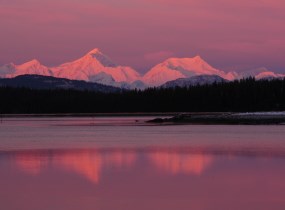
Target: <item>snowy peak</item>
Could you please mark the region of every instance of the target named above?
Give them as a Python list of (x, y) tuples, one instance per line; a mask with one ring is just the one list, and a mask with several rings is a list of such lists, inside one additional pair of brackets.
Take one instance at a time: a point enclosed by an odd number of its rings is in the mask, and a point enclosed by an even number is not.
[(74, 61), (69, 62), (61, 65), (60, 66), (77, 66), (86, 68), (88, 66), (96, 67), (98, 68), (111, 67), (115, 67), (119, 66), (115, 64), (109, 57), (104, 54), (97, 48), (95, 48), (86, 54), (82, 57)]
[(169, 58), (165, 61), (162, 63), (168, 63), (168, 64), (170, 63), (179, 65), (180, 64), (185, 64), (183, 65), (188, 64), (189, 66), (190, 62), (192, 64), (197, 64), (197, 65), (201, 64), (205, 64), (210, 65), (200, 56), (198, 55), (192, 58)]
[(216, 74), (221, 73), (220, 71), (214, 68), (210, 65), (203, 59), (199, 56), (196, 56), (192, 58), (186, 58), (174, 59), (170, 60), (172, 61), (171, 65), (174, 66), (175, 66), (176, 69), (180, 67), (189, 72), (191, 72), (195, 74), (195, 75), (204, 74)]
[(144, 77), (144, 82), (151, 86), (158, 86), (163, 84), (168, 81), (175, 80), (181, 78), (188, 78), (197, 75), (217, 75), (226, 78), (227, 76), (224, 72), (217, 69), (211, 66), (204, 60), (200, 56), (196, 56), (192, 58), (170, 58), (160, 64), (157, 65), (150, 70)]
[(112, 82), (112, 78), (116, 82), (126, 82), (130, 83), (139, 79), (140, 79), (140, 75), (133, 69), (129, 67), (121, 66), (114, 63), (109, 57), (103, 54), (97, 47), (86, 54), (82, 57), (74, 61), (63, 64), (57, 67), (52, 68), (53, 73), (54, 71), (54, 76), (62, 78), (90, 81), (96, 81), (100, 80), (104, 83), (108, 82)]
[(40, 61), (37, 60), (37, 59), (33, 59), (30, 61), (26, 62), (26, 64), (33, 65), (41, 65)]
[(43, 67), (43, 66), (38, 60), (34, 59), (32, 60), (27, 62), (23, 64), (16, 66), (19, 68), (27, 69), (28, 68), (36, 68)]
[[(50, 76), (49, 71), (48, 72), (48, 67), (45, 66), (41, 64), (38, 60), (34, 59), (32, 60), (27, 62), (16, 66), (17, 71), (17, 75), (28, 74), (36, 74)], [(49, 74), (49, 75), (45, 75), (48, 74)]]
[(94, 48), (94, 49), (88, 52), (87, 55), (98, 54), (102, 54), (99, 48)]
[(10, 64), (4, 65), (4, 67), (1, 67), (0, 70), (0, 75), (2, 75), (2, 77), (10, 78), (15, 77), (21, 75), (33, 74), (38, 75), (48, 76), (52, 76), (52, 72), (45, 66), (41, 64), (38, 60), (34, 59), (32, 60), (27, 62), (20, 65), (16, 65), (12, 63)]
[(204, 61), (201, 57), (200, 55), (196, 55), (196, 56), (192, 58), (195, 60), (200, 61)]
[(102, 66), (107, 67), (117, 67), (118, 65), (113, 62), (109, 57), (104, 54), (97, 48), (95, 48), (86, 54), (81, 60), (84, 60), (88, 62), (94, 62), (94, 60), (100, 63)]

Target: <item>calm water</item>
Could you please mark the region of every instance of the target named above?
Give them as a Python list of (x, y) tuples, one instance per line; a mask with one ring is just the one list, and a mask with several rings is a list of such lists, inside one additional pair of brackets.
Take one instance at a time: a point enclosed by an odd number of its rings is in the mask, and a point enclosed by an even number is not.
[(150, 117), (96, 117), (94, 118), (16, 118), (4, 119), (0, 125), (0, 209), (7, 210), (112, 210), (187, 210), (191, 209), (198, 210), (285, 210), (285, 126), (231, 126), (195, 125), (161, 126), (146, 125), (143, 121)]

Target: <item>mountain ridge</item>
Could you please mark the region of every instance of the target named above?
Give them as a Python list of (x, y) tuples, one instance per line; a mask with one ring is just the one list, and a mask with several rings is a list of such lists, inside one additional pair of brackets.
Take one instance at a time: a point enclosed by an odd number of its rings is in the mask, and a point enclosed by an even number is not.
[(24, 88), (39, 89), (39, 90), (43, 89), (47, 89), (51, 90), (56, 89), (63, 89), (82, 90), (87, 90), (91, 91), (108, 93), (111, 92), (117, 92), (121, 91), (121, 89), (116, 87), (108, 86), (96, 83), (89, 82), (77, 80), (71, 80), (63, 78), (58, 78), (50, 76), (37, 75), (29, 74), (31, 75), (25, 74), (27, 75), (22, 75), (11, 78), (0, 78), (0, 87), (7, 87)]
[(30, 74), (34, 74), (46, 76), (51, 76), (59, 78), (64, 78), (72, 80), (83, 80), (89, 82), (94, 82), (110, 86), (127, 88), (132, 89), (142, 89), (149, 87), (161, 86), (167, 82), (182, 78), (189, 78), (200, 75), (216, 75), (226, 80), (231, 80), (240, 79), (248, 77), (254, 77), (257, 79), (266, 79), (284, 77), (285, 74), (279, 74), (264, 68), (255, 69), (241, 72), (225, 72), (214, 67), (207, 63), (202, 57), (198, 55), (192, 58), (169, 58), (153, 67), (143, 75), (141, 75), (134, 69), (128, 66), (121, 66), (112, 61), (108, 56), (101, 52), (99, 48), (95, 48), (80, 58), (69, 62), (64, 63), (58, 66), (48, 67), (40, 63), (36, 58), (19, 65), (12, 63), (6, 64), (0, 68), (0, 77), (5, 78), (12, 78), (21, 75)]

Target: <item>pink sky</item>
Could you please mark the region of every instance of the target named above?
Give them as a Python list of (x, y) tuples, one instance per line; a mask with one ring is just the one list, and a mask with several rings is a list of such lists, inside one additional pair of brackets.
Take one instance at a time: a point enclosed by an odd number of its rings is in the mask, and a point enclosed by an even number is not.
[(99, 48), (117, 63), (124, 65), (129, 65), (143, 72), (155, 64), (169, 57), (191, 57), (198, 54), (215, 67), (227, 70), (260, 67), (264, 67), (281, 72), (285, 72), (285, 0), (279, 0), (194, 0), (46, 0), (0, 0), (0, 65), (11, 62), (20, 63), (36, 58), (46, 65), (50, 66), (55, 65), (78, 58), (93, 48)]

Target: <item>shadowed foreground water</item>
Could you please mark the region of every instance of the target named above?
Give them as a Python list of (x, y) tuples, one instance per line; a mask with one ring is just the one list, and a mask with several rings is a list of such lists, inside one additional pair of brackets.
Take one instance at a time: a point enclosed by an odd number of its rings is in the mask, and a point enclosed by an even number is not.
[(12, 210), (74, 210), (81, 209), (154, 210), (158, 209), (233, 210), (265, 210), (270, 209), (279, 210), (285, 210), (285, 144), (284, 140), (285, 126), (193, 126), (189, 125), (181, 126), (149, 126), (133, 123), (136, 118), (104, 118), (100, 119), (78, 118), (64, 118), (60, 119), (7, 119), (0, 126), (0, 197), (1, 209)]

